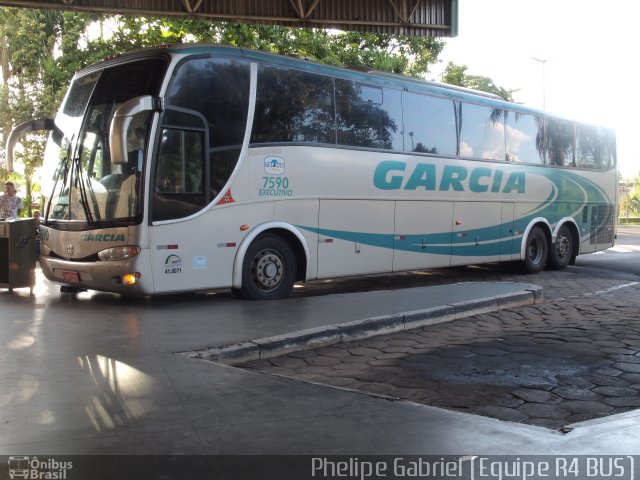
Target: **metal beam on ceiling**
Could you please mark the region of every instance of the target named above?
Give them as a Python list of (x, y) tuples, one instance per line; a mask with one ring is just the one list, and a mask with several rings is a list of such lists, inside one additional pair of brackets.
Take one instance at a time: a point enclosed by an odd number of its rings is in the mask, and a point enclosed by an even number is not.
[(457, 16), (458, 0), (233, 0), (14, 0), (0, 0), (0, 6), (62, 9), (84, 12), (131, 15), (150, 17), (174, 17), (207, 20), (322, 28), (422, 36), (455, 36), (457, 32)]

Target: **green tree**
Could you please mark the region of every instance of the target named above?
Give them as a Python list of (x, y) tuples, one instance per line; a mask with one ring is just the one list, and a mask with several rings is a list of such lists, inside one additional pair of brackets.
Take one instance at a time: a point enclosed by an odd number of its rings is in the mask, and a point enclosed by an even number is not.
[(320, 29), (308, 29), (262, 25), (254, 25), (188, 20), (150, 19), (139, 17), (117, 17), (117, 27), (111, 38), (101, 43), (95, 42), (90, 49), (99, 50), (104, 56), (121, 53), (134, 47), (151, 46), (168, 43), (184, 43), (193, 42), (214, 43), (266, 51), (286, 55), (294, 55), (333, 65), (373, 69), (414, 76), (423, 76), (431, 64), (435, 63), (444, 45), (443, 41), (432, 38), (353, 32), (335, 33)]
[[(90, 16), (56, 11), (8, 8), (0, 8), (0, 66), (2, 70), (2, 83), (0, 87), (0, 145), (4, 146), (12, 127), (27, 120), (53, 116), (61, 99), (67, 84), (73, 73), (81, 64), (78, 46), (82, 34), (91, 20)], [(36, 169), (41, 166), (45, 135), (30, 135), (21, 141), (22, 150), (17, 152), (16, 159), (24, 165), (23, 176), (15, 174), (11, 177), (26, 188), (25, 214), (30, 213), (33, 177)], [(0, 163), (0, 174), (3, 178), (7, 176), (5, 161)], [(4, 148), (0, 158), (4, 161)]]
[(636, 192), (623, 198), (620, 203), (620, 212), (624, 218), (628, 219), (630, 217), (640, 217), (640, 192)]
[(464, 87), (495, 94), (499, 96), (506, 101), (513, 102), (513, 90), (506, 90), (505, 88), (497, 86), (491, 78), (482, 76), (470, 75), (466, 74), (468, 67), (465, 65), (457, 65), (452, 62), (449, 62), (442, 77), (442, 82), (449, 84)]
[(635, 216), (636, 216), (640, 217), (640, 191), (639, 193), (635, 193), (629, 200), (629, 204), (631, 212), (633, 212)]

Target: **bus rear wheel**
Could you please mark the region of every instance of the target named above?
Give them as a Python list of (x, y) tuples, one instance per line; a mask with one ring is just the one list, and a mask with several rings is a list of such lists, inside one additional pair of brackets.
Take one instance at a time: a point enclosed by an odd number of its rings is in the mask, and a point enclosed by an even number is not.
[(548, 247), (547, 238), (543, 230), (538, 226), (534, 226), (531, 230), (526, 240), (525, 251), (525, 256), (522, 265), (524, 273), (534, 274), (542, 271), (546, 263)]
[(234, 292), (235, 295), (248, 300), (268, 300), (281, 299), (288, 296), (295, 282), (297, 265), (295, 253), (287, 241), (278, 235), (272, 234), (266, 234), (257, 238), (251, 245), (247, 251), (244, 259), (242, 271), (242, 287)]
[(558, 270), (565, 268), (571, 263), (574, 255), (574, 238), (569, 227), (565, 224), (560, 228), (556, 237), (556, 242), (551, 246), (549, 254), (549, 266), (551, 269)]

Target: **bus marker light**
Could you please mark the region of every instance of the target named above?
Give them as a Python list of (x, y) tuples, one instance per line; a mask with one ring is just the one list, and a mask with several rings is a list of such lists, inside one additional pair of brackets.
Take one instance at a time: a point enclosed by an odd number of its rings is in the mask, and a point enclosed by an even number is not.
[(136, 282), (141, 276), (142, 275), (138, 272), (134, 272), (136, 273), (129, 273), (122, 276), (122, 284), (128, 286), (134, 285)]
[(247, 231), (250, 227), (250, 226), (245, 224), (240, 226), (240, 231)]
[(459, 226), (460, 225), (462, 225), (462, 221), (461, 220), (457, 220), (456, 219), (455, 224)]
[(179, 245), (177, 244), (172, 244), (168, 245), (158, 245), (156, 246), (156, 250), (175, 250), (179, 249)]

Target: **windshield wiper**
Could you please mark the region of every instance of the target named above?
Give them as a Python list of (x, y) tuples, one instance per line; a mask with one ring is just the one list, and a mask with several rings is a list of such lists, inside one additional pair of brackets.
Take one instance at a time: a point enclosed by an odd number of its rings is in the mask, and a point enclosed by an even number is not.
[[(73, 160), (75, 167), (77, 188), (79, 189), (80, 193), (80, 202), (85, 213), (87, 221), (90, 225), (95, 225), (95, 220), (89, 206), (86, 189), (83, 178), (82, 173), (82, 168), (79, 156)], [(72, 196), (70, 194), (69, 202), (71, 207)]]
[[(100, 212), (97, 196), (96, 198), (96, 193), (93, 187), (91, 177), (87, 174), (86, 176), (82, 176), (82, 183), (84, 187), (85, 193), (85, 197), (90, 197), (90, 203), (85, 204), (87, 209), (89, 213), (88, 217), (94, 219), (99, 223), (101, 219)], [(84, 184), (84, 179), (86, 178), (87, 184)]]
[(51, 196), (48, 202), (43, 221), (48, 222), (53, 201), (56, 196), (57, 187), (60, 181), (63, 181), (63, 186), (67, 184), (70, 171), (70, 165), (71, 151), (73, 138), (69, 141), (63, 158), (61, 155), (61, 161), (57, 170), (56, 170), (54, 182), (51, 192)]

